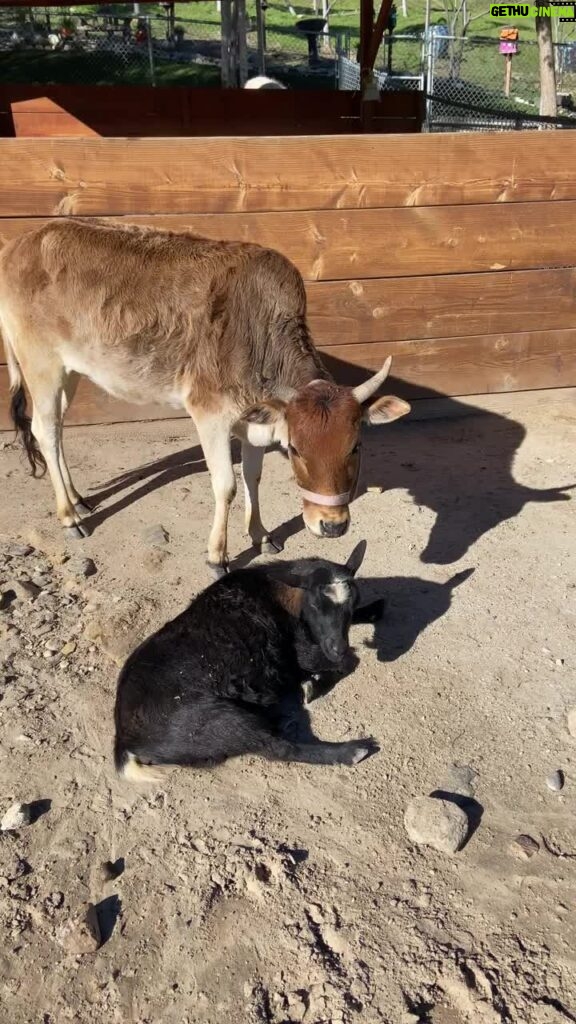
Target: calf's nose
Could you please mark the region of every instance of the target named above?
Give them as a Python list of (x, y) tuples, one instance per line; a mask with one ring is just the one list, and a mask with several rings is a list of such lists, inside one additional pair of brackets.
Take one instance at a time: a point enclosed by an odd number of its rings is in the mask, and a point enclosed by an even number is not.
[(348, 520), (337, 522), (329, 520), (327, 521), (321, 520), (320, 527), (323, 536), (329, 538), (335, 538), (343, 536), (346, 532), (349, 524)]

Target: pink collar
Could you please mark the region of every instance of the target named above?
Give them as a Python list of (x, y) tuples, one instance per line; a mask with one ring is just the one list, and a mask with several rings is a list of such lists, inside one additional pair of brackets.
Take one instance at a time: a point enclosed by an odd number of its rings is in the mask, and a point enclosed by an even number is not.
[(350, 500), (350, 492), (346, 492), (338, 495), (324, 495), (302, 489), (301, 490), (304, 499), (311, 503), (326, 507), (335, 507), (349, 504)]

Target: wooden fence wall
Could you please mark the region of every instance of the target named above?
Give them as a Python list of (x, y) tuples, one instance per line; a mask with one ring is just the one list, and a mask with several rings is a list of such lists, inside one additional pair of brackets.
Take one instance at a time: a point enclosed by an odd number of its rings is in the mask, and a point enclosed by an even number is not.
[[(509, 401), (512, 393), (576, 386), (576, 133), (531, 133), (283, 138), (138, 139), (17, 139), (0, 142), (0, 244), (50, 217), (77, 215), (114, 217), (181, 230), (190, 229), (215, 238), (242, 238), (275, 247), (294, 260), (306, 280), (310, 323), (316, 340), (339, 379), (352, 382), (393, 354), (394, 390), (414, 401), (453, 396), (504, 396), (489, 401)], [(175, 415), (170, 411), (121, 405), (85, 382), (68, 418), (76, 423)], [(6, 426), (7, 374), (0, 366), (0, 409)]]

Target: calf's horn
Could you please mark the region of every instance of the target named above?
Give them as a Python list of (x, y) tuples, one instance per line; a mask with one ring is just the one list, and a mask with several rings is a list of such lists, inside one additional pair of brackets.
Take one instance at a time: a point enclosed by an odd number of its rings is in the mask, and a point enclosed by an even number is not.
[(384, 363), (381, 369), (374, 375), (366, 381), (353, 389), (352, 393), (354, 398), (361, 404), (368, 400), (374, 394), (378, 388), (384, 381), (388, 375), (393, 357), (389, 356)]

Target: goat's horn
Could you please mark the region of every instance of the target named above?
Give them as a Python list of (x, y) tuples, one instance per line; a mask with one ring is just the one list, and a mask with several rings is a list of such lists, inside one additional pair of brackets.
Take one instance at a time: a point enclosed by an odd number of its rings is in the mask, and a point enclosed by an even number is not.
[(352, 392), (354, 398), (361, 404), (368, 400), (374, 394), (378, 388), (384, 381), (388, 375), (393, 357), (389, 356), (384, 363), (380, 370), (368, 380), (354, 388)]

